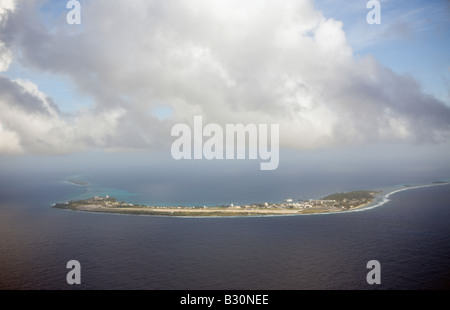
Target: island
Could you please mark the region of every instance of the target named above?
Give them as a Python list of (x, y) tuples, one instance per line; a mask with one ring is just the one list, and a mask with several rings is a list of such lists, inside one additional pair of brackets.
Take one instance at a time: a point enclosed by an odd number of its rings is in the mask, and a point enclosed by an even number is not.
[(249, 216), (273, 216), (324, 213), (330, 213), (346, 211), (364, 207), (373, 202), (375, 195), (380, 192), (372, 191), (355, 191), (346, 193), (338, 193), (330, 195), (321, 199), (312, 199), (304, 201), (288, 199), (281, 203), (257, 203), (245, 205), (236, 205), (232, 204), (221, 206), (199, 206), (195, 207), (179, 206), (151, 206), (121, 202), (114, 198), (108, 196), (102, 197), (95, 196), (87, 199), (54, 204), (54, 208), (79, 211), (137, 215), (169, 216), (188, 217), (202, 217)]
[(77, 180), (71, 179), (67, 180), (67, 182), (68, 182), (75, 185), (81, 186), (85, 186), (89, 185), (89, 183)]

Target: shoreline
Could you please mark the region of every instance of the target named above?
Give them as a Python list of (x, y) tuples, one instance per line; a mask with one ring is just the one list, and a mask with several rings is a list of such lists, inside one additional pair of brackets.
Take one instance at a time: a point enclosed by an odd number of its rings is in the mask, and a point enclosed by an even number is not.
[(422, 185), (410, 186), (405, 186), (404, 188), (396, 189), (390, 192), (383, 196), (380, 196), (377, 201), (373, 202), (367, 206), (365, 207), (353, 210), (355, 212), (356, 212), (374, 209), (383, 205), (391, 201), (390, 197), (396, 193), (415, 189), (431, 187), (443, 185), (449, 185), (450, 183), (446, 182), (441, 182), (437, 183), (427, 184)]
[(95, 197), (82, 200), (53, 204), (54, 208), (85, 212), (106, 213), (137, 215), (162, 216), (191, 217), (220, 217), (277, 216), (298, 215), (319, 214), (345, 212), (345, 211), (363, 208), (374, 202), (376, 191), (354, 191), (347, 193), (338, 193), (316, 200), (311, 199), (304, 201), (288, 199), (281, 203), (257, 203), (240, 206), (235, 205), (206, 207), (167, 206), (161, 207), (119, 202), (114, 198), (108, 196), (102, 197)]
[[(275, 203), (262, 207), (260, 203), (244, 207), (230, 205), (230, 206), (201, 207), (169, 206), (164, 207), (136, 205), (123, 202), (117, 203), (114, 198), (104, 197), (106, 198), (96, 197), (79, 201), (75, 201), (53, 204), (53, 208), (84, 212), (104, 214), (129, 215), (152, 216), (172, 217), (195, 218), (225, 218), (248, 217), (263, 217), (335, 214), (353, 212), (359, 212), (373, 209), (381, 206), (390, 201), (389, 197), (399, 192), (421, 188), (442, 185), (449, 185), (450, 183), (446, 182), (435, 183), (413, 186), (404, 185), (404, 188), (396, 189), (384, 195), (378, 191), (358, 191), (346, 193), (334, 194), (335, 195), (350, 195), (358, 192), (371, 193), (370, 201), (352, 200), (360, 203), (357, 205), (346, 208), (339, 206), (334, 200), (332, 207), (329, 201), (324, 199), (303, 201), (302, 204), (314, 203), (319, 205), (315, 207), (303, 208), (299, 207), (295, 208), (290, 204), (295, 204), (300, 205), (301, 203)], [(328, 204), (324, 205), (323, 200)]]

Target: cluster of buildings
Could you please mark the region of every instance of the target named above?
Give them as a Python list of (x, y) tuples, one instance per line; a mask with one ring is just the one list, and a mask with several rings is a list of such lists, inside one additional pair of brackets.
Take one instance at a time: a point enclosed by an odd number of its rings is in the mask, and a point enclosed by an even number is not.
[(298, 209), (321, 208), (333, 208), (340, 207), (335, 200), (313, 200), (313, 199), (306, 201), (296, 202), (291, 199), (287, 199), (282, 203), (267, 203), (267, 202), (259, 204), (245, 205), (242, 206), (231, 204), (227, 207), (230, 209), (244, 209), (248, 210), (261, 209)]
[[(360, 205), (363, 203), (367, 202), (366, 199), (356, 199), (330, 200), (322, 199), (316, 200), (312, 199), (305, 201), (295, 201), (292, 199), (287, 199), (280, 203), (268, 203), (268, 202), (245, 205), (239, 205), (229, 204), (228, 206), (216, 207), (219, 208), (225, 208), (231, 210), (251, 210), (272, 209), (270, 210), (295, 209), (301, 210), (308, 209), (320, 209), (324, 210), (329, 209), (345, 209)], [(84, 200), (82, 204), (100, 204), (106, 207), (112, 208), (119, 207), (123, 208), (132, 207), (147, 207), (149, 206), (136, 205), (123, 202), (117, 202), (115, 198), (110, 198), (107, 194), (105, 197), (96, 196), (92, 198)], [(153, 207), (151, 208), (161, 209), (174, 208), (172, 207)], [(180, 209), (184, 209), (187, 207), (174, 207)], [(202, 207), (194, 207), (197, 209)], [(205, 209), (210, 207), (203, 207)]]

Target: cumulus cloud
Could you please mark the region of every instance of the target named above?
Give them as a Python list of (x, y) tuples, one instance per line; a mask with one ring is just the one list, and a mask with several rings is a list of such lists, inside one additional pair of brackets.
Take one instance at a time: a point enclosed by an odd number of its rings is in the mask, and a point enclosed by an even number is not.
[(22, 148), (21, 148), (19, 139), (17, 133), (6, 130), (3, 127), (0, 122), (0, 154), (15, 154), (22, 153)]
[(8, 49), (5, 46), (1, 41), (0, 44), (0, 72), (3, 72), (7, 70), (12, 61), (12, 52)]
[(0, 76), (0, 123), (0, 153), (19, 153), (31, 151), (41, 153), (67, 153), (90, 147), (108, 147), (108, 138), (114, 134), (119, 124), (119, 120), (123, 113), (117, 109), (93, 114), (88, 111), (81, 111), (72, 118), (63, 116), (51, 99), (39, 90), (37, 85), (27, 80), (13, 80)]
[(0, 0), (0, 23), (8, 17), (8, 13), (13, 12), (15, 9), (16, 5), (16, 1), (14, 0)]
[[(2, 29), (6, 22), (9, 15), (14, 12), (15, 8), (15, 0), (0, 0), (0, 29), (4, 30)], [(2, 40), (2, 36), (0, 33), (0, 72), (3, 72), (7, 70), (12, 61), (12, 52), (7, 48)]]
[[(369, 56), (361, 58), (355, 56), (340, 21), (324, 17), (309, 0), (286, 1), (264, 0), (121, 1), (98, 0), (82, 3), (82, 26), (70, 26), (65, 23), (64, 12), (51, 26), (44, 24), (38, 12), (39, 8), (35, 1), (25, 0), (3, 20), (0, 39), (0, 64), (9, 62), (7, 52), (14, 51), (15, 60), (30, 68), (68, 76), (80, 92), (93, 98), (95, 106), (68, 117), (61, 114), (54, 102), (29, 82), (0, 79), (1, 127), (14, 149), (66, 151), (89, 147), (115, 148), (119, 149), (157, 147), (171, 142), (170, 129), (177, 122), (191, 123), (194, 115), (202, 115), (208, 123), (280, 123), (280, 141), (283, 146), (302, 148), (381, 142), (432, 143), (448, 141), (450, 129), (450, 109), (440, 101), (423, 93), (419, 84), (410, 77), (397, 75)], [(156, 117), (154, 111), (165, 107), (174, 113), (163, 119)]]

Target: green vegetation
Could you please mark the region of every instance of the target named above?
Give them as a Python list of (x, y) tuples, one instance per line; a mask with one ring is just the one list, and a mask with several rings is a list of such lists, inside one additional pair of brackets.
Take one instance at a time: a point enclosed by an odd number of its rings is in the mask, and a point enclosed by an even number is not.
[(93, 212), (145, 215), (180, 216), (198, 217), (207, 216), (246, 216), (253, 215), (257, 216), (270, 215), (305, 214), (334, 212), (347, 210), (364, 206), (370, 203), (373, 199), (376, 192), (370, 191), (354, 191), (349, 193), (336, 193), (319, 200), (297, 201), (288, 201), (281, 203), (257, 203), (249, 205), (239, 206), (227, 206), (205, 207), (200, 206), (190, 207), (181, 206), (177, 207), (160, 207), (129, 203), (117, 200), (108, 196), (102, 197), (97, 196), (83, 200), (55, 204), (54, 208)]
[(373, 199), (375, 192), (369, 191), (352, 191), (354, 192), (342, 193), (338, 193), (327, 196), (321, 199), (324, 200), (336, 200), (336, 202), (342, 202), (345, 200), (364, 200), (369, 199), (369, 200)]
[(348, 210), (352, 208), (358, 207), (362, 205), (370, 203), (374, 198), (376, 192), (370, 191), (353, 191), (346, 193), (338, 193), (327, 196), (321, 199), (324, 200), (335, 201), (335, 205), (339, 206), (345, 210)]

